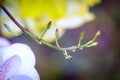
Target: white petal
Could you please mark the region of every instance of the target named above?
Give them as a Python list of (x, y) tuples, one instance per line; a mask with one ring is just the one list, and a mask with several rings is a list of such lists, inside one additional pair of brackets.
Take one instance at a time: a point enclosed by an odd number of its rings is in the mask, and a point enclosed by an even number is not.
[(2, 55), (4, 54), (4, 50), (5, 52), (7, 48), (6, 47), (2, 47), (1, 49), (0, 47), (0, 65), (4, 62), (3, 59)]
[(84, 22), (83, 18), (80, 16), (75, 16), (71, 15), (71, 17), (68, 17), (60, 19), (57, 23), (59, 26), (60, 24), (60, 27), (67, 29), (71, 29), (76, 28), (83, 24)]
[(15, 72), (16, 73), (20, 66), (21, 62), (21, 60), (19, 56), (16, 55), (10, 58), (6, 61), (0, 66), (0, 80), (4, 80), (5, 79), (6, 80), (13, 76), (14, 76)]
[(5, 53), (3, 52), (11, 45), (9, 41), (7, 39), (0, 37), (0, 65), (3, 63), (1, 55)]
[(40, 78), (38, 73), (36, 69), (35, 68), (27, 75), (30, 77), (34, 80), (40, 80)]
[(27, 76), (23, 75), (18, 75), (13, 77), (9, 80), (33, 80), (33, 79)]
[(11, 45), (10, 43), (7, 39), (0, 37), (0, 48), (3, 47), (7, 47)]
[(18, 43), (14, 44), (8, 48), (2, 56), (3, 60), (4, 61), (14, 55), (18, 55), (21, 59), (21, 64), (19, 69), (17, 73), (15, 74), (25, 74), (29, 72), (34, 68), (35, 64), (35, 58), (34, 54), (29, 46), (28, 46), (24, 44), (23, 44)]

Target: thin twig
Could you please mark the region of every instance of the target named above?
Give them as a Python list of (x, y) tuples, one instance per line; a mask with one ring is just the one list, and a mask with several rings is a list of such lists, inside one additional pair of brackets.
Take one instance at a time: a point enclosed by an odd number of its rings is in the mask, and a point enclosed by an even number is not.
[(64, 48), (60, 47), (57, 40), (58, 40), (59, 34), (57, 30), (56, 35), (56, 45), (58, 46), (55, 46), (43, 40), (42, 38), (44, 35), (47, 29), (49, 29), (51, 24), (51, 22), (49, 22), (49, 23), (46, 30), (45, 30), (41, 37), (41, 38), (37, 36), (30, 31), (25, 27), (20, 24), (10, 13), (6, 8), (4, 5), (3, 6), (1, 2), (0, 5), (0, 6), (3, 10), (15, 24), (26, 34), (33, 39), (39, 43), (41, 43), (47, 45), (49, 47), (53, 48), (57, 50), (62, 51), (66, 58), (67, 59), (72, 59), (72, 56), (68, 55), (67, 51), (72, 50), (70, 51), (74, 51), (73, 52), (77, 50), (75, 49), (79, 49), (83, 50), (81, 49), (88, 47), (94, 46), (98, 45), (94, 43), (96, 42), (94, 42), (99, 35), (100, 35), (100, 31), (98, 31), (95, 35), (93, 39), (86, 43), (82, 45), (81, 46), (81, 42), (84, 36), (84, 32), (82, 32), (79, 38), (78, 45), (70, 47)]
[(26, 28), (20, 24), (18, 22), (11, 14), (4, 5), (3, 6), (1, 2), (0, 5), (0, 6), (3, 10), (9, 17), (22, 31), (34, 39), (50, 47), (58, 50), (63, 51), (62, 49), (55, 46), (43, 40), (31, 32)]

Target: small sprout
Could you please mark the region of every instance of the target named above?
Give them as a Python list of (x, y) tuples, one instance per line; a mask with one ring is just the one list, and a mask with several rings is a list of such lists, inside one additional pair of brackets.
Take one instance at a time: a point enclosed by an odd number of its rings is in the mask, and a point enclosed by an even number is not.
[(99, 30), (96, 34), (99, 36), (100, 35), (100, 31)]
[(91, 43), (92, 44), (85, 46), (88, 47), (92, 47), (97, 45), (98, 43), (99, 42), (95, 42)]
[(40, 39), (41, 38), (42, 39), (45, 34), (46, 33), (49, 28), (50, 30), (50, 27), (52, 23), (53, 22), (49, 21), (46, 28), (41, 35)]
[(2, 25), (4, 25), (6, 29), (10, 32), (13, 32), (9, 26), (5, 23)]
[(55, 32), (55, 36), (57, 40), (59, 37), (59, 29), (57, 28)]
[(49, 21), (47, 25), (47, 29), (50, 29), (50, 27), (52, 23), (52, 21)]
[(95, 46), (98, 45), (98, 42), (95, 42), (91, 44), (91, 46)]
[(78, 42), (77, 48), (78, 47), (79, 48), (81, 44), (81, 42), (85, 34), (85, 32), (81, 32)]
[(12, 30), (10, 27), (11, 26), (9, 26), (5, 23), (3, 24), (5, 28), (6, 28), (8, 32), (12, 33), (14, 35), (19, 35), (23, 33), (23, 32), (16, 33), (13, 31)]
[(57, 47), (60, 47), (59, 42), (58, 44), (59, 34), (59, 29), (57, 28), (55, 32), (56, 42)]
[(93, 39), (82, 45), (81, 45), (79, 49), (81, 50), (86, 47), (87, 48), (88, 47), (92, 47), (97, 45), (99, 43), (95, 42), (94, 42), (100, 34), (100, 31), (98, 31), (93, 38)]
[(65, 55), (65, 59), (72, 60), (73, 58), (70, 54), (69, 56), (66, 50), (65, 50), (63, 54)]
[(90, 41), (93, 42), (98, 38), (96, 37), (100, 36), (100, 31), (98, 31), (95, 35), (93, 39)]

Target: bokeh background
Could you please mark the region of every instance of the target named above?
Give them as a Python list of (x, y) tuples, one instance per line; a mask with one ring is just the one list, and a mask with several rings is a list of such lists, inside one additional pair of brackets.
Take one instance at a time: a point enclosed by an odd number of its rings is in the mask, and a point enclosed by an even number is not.
[[(120, 80), (120, 26), (119, 28), (120, 24), (120, 1), (118, 0), (102, 0), (101, 3), (98, 4), (93, 7), (90, 8), (90, 12), (92, 12), (94, 13), (96, 17), (93, 21), (89, 22), (87, 22), (80, 27), (73, 29), (67, 29), (67, 30), (64, 34), (59, 40), (60, 45), (64, 47), (67, 47), (78, 44), (77, 43), (77, 41), (81, 32), (81, 31), (85, 31), (85, 36), (83, 40), (82, 44), (90, 40), (99, 29), (101, 31), (101, 35), (100, 36), (97, 40), (99, 44), (95, 47), (87, 48), (89, 49), (78, 50), (74, 53), (75, 52), (69, 52), (73, 57), (75, 59), (71, 60), (66, 60), (62, 54), (61, 53), (61, 52), (54, 49), (48, 47), (44, 45), (40, 45), (24, 34), (22, 34), (18, 36), (10, 38), (5, 37), (12, 43), (24, 43), (30, 46), (35, 54), (36, 56), (37, 61), (36, 66), (37, 69), (39, 74), (40, 74), (41, 80)], [(2, 34), (2, 31), (0, 31), (0, 36), (4, 36)], [(55, 44), (54, 40), (52, 43), (53, 44)]]

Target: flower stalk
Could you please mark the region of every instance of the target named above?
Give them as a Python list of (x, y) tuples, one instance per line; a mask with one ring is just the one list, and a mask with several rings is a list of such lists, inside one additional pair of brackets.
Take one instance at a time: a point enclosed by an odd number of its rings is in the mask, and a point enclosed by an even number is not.
[(99, 43), (95, 42), (94, 42), (100, 34), (100, 31), (97, 32), (93, 38), (93, 39), (82, 45), (81, 43), (83, 38), (85, 34), (85, 32), (81, 32), (78, 42), (79, 43), (75, 46), (64, 48), (61, 47), (58, 42), (59, 36), (59, 31), (57, 28), (55, 33), (56, 41), (56, 46), (49, 43), (42, 39), (48, 29), (50, 29), (51, 24), (52, 22), (51, 21), (48, 23), (46, 28), (43, 32), (40, 37), (35, 35), (36, 34), (34, 34), (25, 27), (23, 26), (19, 23), (18, 22), (11, 14), (7, 9), (1, 2), (0, 5), (0, 6), (2, 9), (14, 23), (20, 28), (23, 32), (24, 33), (40, 44), (43, 44), (49, 47), (53, 48), (57, 50), (62, 51), (65, 57), (65, 58), (70, 60), (74, 58), (66, 52), (68, 51), (72, 51), (75, 52), (77, 48), (78, 49), (82, 50), (84, 48), (92, 47), (97, 45)]
[(49, 28), (50, 30), (50, 27), (52, 23), (53, 22), (49, 21), (46, 28), (41, 35), (40, 39), (41, 38), (42, 39), (45, 34), (46, 33)]
[(83, 38), (85, 34), (85, 32), (81, 32), (78, 42), (77, 48), (78, 47), (79, 48), (81, 44)]
[(55, 32), (56, 39), (56, 43), (57, 47), (60, 47), (59, 42), (58, 44), (59, 34), (59, 29), (57, 28)]

